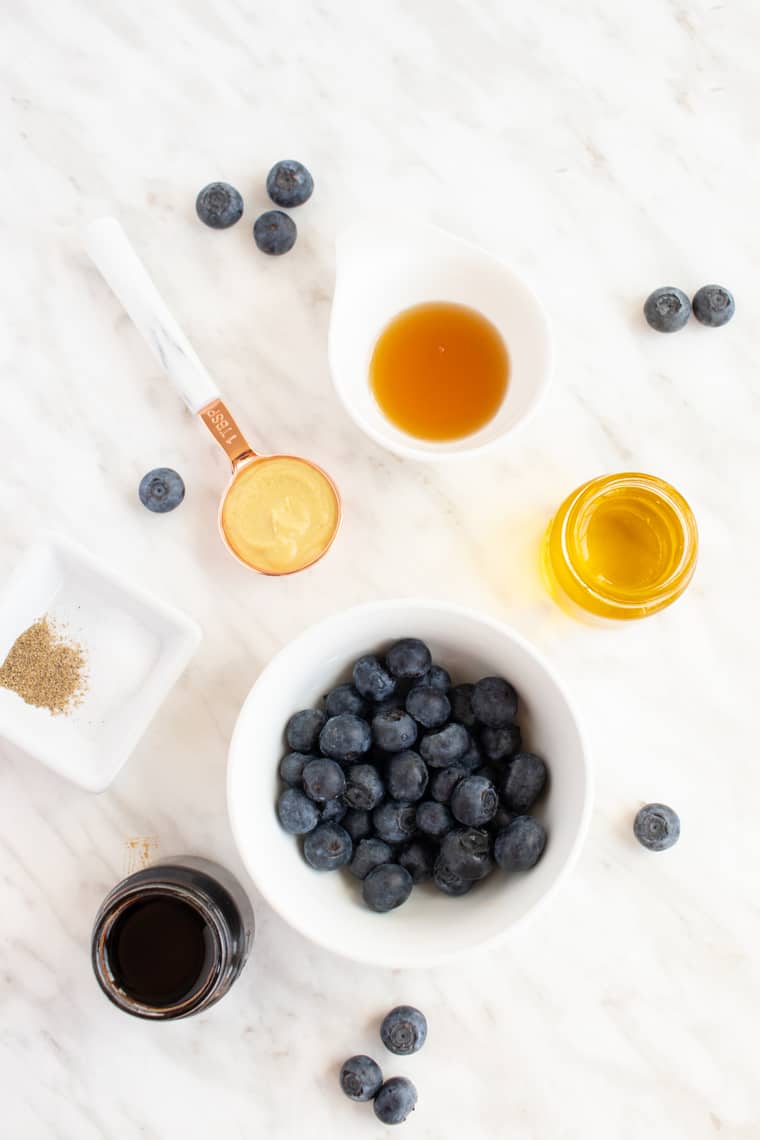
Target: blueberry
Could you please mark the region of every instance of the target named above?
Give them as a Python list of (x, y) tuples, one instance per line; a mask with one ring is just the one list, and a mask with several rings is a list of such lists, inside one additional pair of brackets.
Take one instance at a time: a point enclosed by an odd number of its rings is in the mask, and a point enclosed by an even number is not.
[(417, 1008), (405, 1005), (401, 1005), (391, 1010), (382, 1021), (380, 1028), (381, 1039), (386, 1048), (395, 1055), (407, 1056), (419, 1051), (425, 1043), (427, 1035), (427, 1022), (425, 1017)]
[(408, 844), (401, 852), (398, 857), (399, 864), (409, 871), (415, 885), (432, 877), (433, 868), (435, 857), (433, 845), (421, 839), (417, 839)]
[(274, 165), (269, 172), (266, 182), (266, 187), (268, 195), (275, 204), (284, 208), (293, 208), (304, 204), (311, 196), (314, 186), (312, 175), (304, 165), (294, 160), (282, 160)]
[(519, 751), (521, 747), (521, 733), (519, 728), (515, 723), (498, 728), (486, 727), (482, 730), (480, 737), (480, 743), (484, 754), (489, 761), (497, 762), (503, 760)]
[(489, 824), (489, 829), (494, 833), (498, 832), (506, 827), (516, 818), (516, 814), (504, 806), (500, 804), (495, 814)]
[(348, 769), (344, 796), (344, 800), (349, 807), (366, 811), (370, 811), (382, 802), (385, 792), (384, 786), (379, 771), (374, 765), (363, 763), (353, 765)]
[(341, 823), (348, 810), (342, 798), (335, 798), (326, 801), (321, 807), (320, 818), (320, 823), (331, 822)]
[(306, 763), (315, 758), (314, 756), (308, 755), (298, 752), (289, 752), (281, 761), (279, 767), (279, 775), (282, 781), (287, 784), (293, 786), (300, 785), (302, 780), (303, 770)]
[(483, 758), (479, 743), (471, 736), (468, 748), (464, 755), (456, 763), (468, 771), (468, 772), (473, 773), (483, 765)]
[(295, 752), (310, 753), (316, 748), (320, 732), (326, 720), (325, 713), (317, 709), (306, 709), (295, 713), (290, 718), (286, 727), (286, 739), (289, 747)]
[(437, 728), (445, 724), (449, 718), (451, 710), (451, 706), (446, 693), (425, 683), (412, 688), (406, 698), (406, 710), (419, 724), (428, 729)]
[(421, 640), (414, 638), (405, 638), (395, 642), (391, 647), (386, 655), (386, 662), (389, 672), (397, 678), (418, 680), (424, 676), (430, 668), (432, 661), (430, 650)]
[(546, 844), (546, 833), (541, 823), (532, 816), (519, 815), (501, 831), (497, 835), (494, 842), (494, 857), (499, 866), (506, 870), (528, 870), (536, 864), (541, 856)]
[(355, 662), (353, 673), (353, 681), (356, 688), (363, 697), (376, 702), (382, 701), (394, 694), (396, 687), (396, 681), (385, 668), (380, 660), (374, 655), (365, 655)]
[(419, 683), (446, 692), (451, 686), (451, 677), (447, 670), (437, 664), (433, 664)]
[(433, 800), (443, 803), (448, 803), (455, 787), (468, 773), (466, 768), (459, 763), (433, 772), (430, 783), (430, 790)]
[(512, 685), (501, 677), (486, 677), (477, 682), (472, 693), (472, 710), (477, 720), (489, 727), (498, 728), (510, 723), (514, 720), (517, 711), (518, 697)]
[(454, 897), (466, 894), (474, 885), (474, 880), (464, 880), (454, 873), (439, 856), (434, 867), (433, 881), (436, 887), (445, 894)]
[(417, 726), (411, 716), (402, 709), (392, 709), (376, 713), (372, 721), (372, 733), (374, 742), (383, 750), (389, 752), (399, 752), (412, 747), (416, 740), (418, 731)]
[(381, 1087), (383, 1080), (381, 1069), (375, 1061), (366, 1055), (355, 1055), (344, 1062), (340, 1072), (340, 1086), (345, 1095), (354, 1101), (365, 1102), (373, 1099)]
[(644, 315), (647, 322), (656, 331), (667, 333), (677, 331), (684, 327), (689, 318), (691, 310), (689, 299), (685, 293), (676, 287), (669, 286), (659, 288), (652, 292), (647, 298), (644, 304)]
[(504, 805), (518, 813), (522, 813), (532, 806), (539, 797), (544, 789), (547, 779), (547, 770), (543, 760), (531, 753), (518, 752), (510, 762), (501, 786), (501, 794)]
[(289, 788), (282, 792), (278, 800), (277, 807), (278, 817), (281, 825), (289, 834), (300, 835), (312, 832), (319, 822), (319, 810), (316, 804), (305, 795), (299, 788)]
[(413, 805), (394, 801), (389, 801), (376, 808), (372, 814), (372, 820), (377, 836), (389, 843), (395, 843), (408, 840), (413, 836), (416, 826), (416, 813)]
[(491, 855), (491, 838), (485, 830), (473, 828), (454, 828), (441, 841), (439, 857), (441, 864), (449, 869), (458, 878), (467, 881), (477, 881), (487, 876), (493, 868), (493, 861)]
[(424, 735), (419, 746), (419, 751), (429, 766), (438, 768), (445, 767), (457, 762), (467, 753), (470, 743), (470, 738), (466, 728), (459, 724), (451, 723), (441, 730)]
[(671, 847), (678, 841), (680, 834), (680, 819), (676, 812), (668, 806), (658, 803), (650, 803), (640, 809), (635, 818), (633, 826), (634, 835), (641, 844), (649, 850), (658, 852), (666, 850)]
[(307, 862), (316, 870), (332, 871), (349, 863), (352, 856), (352, 841), (348, 833), (337, 823), (330, 822), (321, 824), (308, 834), (304, 842), (304, 855)]
[(371, 816), (367, 810), (349, 809), (342, 821), (342, 825), (354, 842), (358, 842), (362, 839), (370, 837), (373, 832), (373, 826)]
[(353, 858), (349, 866), (350, 871), (357, 879), (364, 879), (375, 867), (391, 862), (393, 855), (391, 847), (383, 841), (374, 837), (362, 839), (355, 848)]
[(701, 323), (709, 327), (721, 327), (731, 320), (735, 312), (735, 304), (733, 296), (728, 290), (718, 285), (711, 284), (701, 287), (694, 296), (692, 306), (695, 318)]
[(335, 798), (343, 794), (346, 784), (345, 776), (341, 767), (335, 760), (320, 757), (311, 760), (304, 766), (302, 778), (304, 791), (309, 798), (319, 803)]
[(370, 726), (362, 718), (350, 713), (343, 713), (328, 719), (320, 734), (319, 741), (321, 751), (328, 757), (347, 763), (351, 763), (370, 750), (371, 738)]
[(374, 1101), (374, 1113), (383, 1124), (394, 1125), (404, 1122), (410, 1114), (416, 1108), (417, 1100), (417, 1092), (415, 1086), (407, 1077), (392, 1077), (384, 1083), (377, 1094)]
[(327, 695), (325, 703), (328, 717), (333, 717), (345, 712), (351, 713), (360, 717), (366, 717), (369, 710), (368, 704), (351, 683), (344, 683), (332, 689)]
[(409, 803), (419, 801), (424, 794), (428, 783), (428, 772), (427, 767), (418, 753), (414, 751), (405, 751), (393, 755), (388, 762), (387, 771), (387, 783), (390, 796), (395, 800)]
[(185, 485), (180, 475), (174, 470), (170, 468), (157, 468), (150, 471), (141, 479), (138, 490), (140, 502), (149, 510), (155, 513), (168, 513), (180, 505), (185, 495)]
[(434, 839), (440, 839), (450, 831), (454, 825), (454, 820), (446, 804), (430, 801), (425, 801), (417, 806), (416, 813), (416, 825), (420, 832)]
[(468, 827), (478, 827), (487, 823), (494, 815), (499, 805), (496, 789), (490, 781), (480, 775), (470, 775), (456, 785), (451, 797), (451, 812), (457, 820)]
[(243, 200), (239, 192), (232, 186), (224, 182), (212, 182), (203, 188), (198, 194), (196, 200), (196, 211), (199, 218), (203, 223), (213, 228), (220, 229), (228, 228), (239, 220), (243, 213)]
[(286, 253), (294, 246), (297, 235), (297, 227), (291, 218), (279, 210), (270, 210), (260, 215), (254, 223), (253, 234), (256, 245), (265, 254), (278, 256)]
[(453, 687), (448, 694), (451, 703), (453, 720), (469, 728), (475, 726), (475, 717), (472, 707), (472, 696), (474, 689), (474, 684), (465, 683)]
[(365, 902), (373, 911), (384, 913), (397, 908), (407, 901), (413, 888), (413, 880), (409, 872), (397, 863), (385, 863), (371, 870), (363, 880), (362, 895)]

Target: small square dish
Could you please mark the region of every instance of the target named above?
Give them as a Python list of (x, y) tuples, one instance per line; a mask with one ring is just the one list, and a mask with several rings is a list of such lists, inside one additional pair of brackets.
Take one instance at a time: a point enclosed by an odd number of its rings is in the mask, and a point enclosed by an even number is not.
[(198, 624), (177, 609), (138, 589), (73, 542), (58, 535), (45, 535), (27, 551), (0, 595), (0, 666), (21, 633), (45, 616), (57, 630), (81, 646), (86, 664), (87, 684), (81, 702), (64, 715), (25, 702), (15, 691), (0, 687), (0, 735), (59, 774), (91, 792), (101, 792), (113, 781), (197, 648), (202, 636)]

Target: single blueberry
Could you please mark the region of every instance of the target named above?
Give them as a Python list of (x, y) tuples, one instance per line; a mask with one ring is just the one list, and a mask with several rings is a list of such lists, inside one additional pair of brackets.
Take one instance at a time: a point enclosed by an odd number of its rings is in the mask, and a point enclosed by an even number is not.
[(253, 234), (256, 245), (263, 252), (269, 255), (278, 256), (286, 253), (294, 246), (297, 236), (297, 226), (290, 217), (279, 210), (270, 210), (260, 215), (254, 223)]
[(545, 763), (535, 754), (519, 751), (510, 762), (501, 786), (501, 796), (505, 806), (518, 813), (523, 813), (532, 806), (542, 793), (547, 781), (547, 771)]
[(454, 789), (459, 782), (468, 775), (468, 771), (460, 762), (448, 767), (434, 771), (430, 781), (430, 792), (434, 800), (444, 804), (449, 802)]
[(418, 729), (416, 723), (409, 714), (402, 709), (392, 709), (378, 712), (372, 720), (372, 731), (373, 739), (377, 746), (387, 752), (400, 752), (413, 746), (417, 738)]
[(414, 1085), (407, 1077), (392, 1077), (382, 1085), (374, 1100), (374, 1113), (383, 1124), (394, 1125), (404, 1122), (411, 1113), (415, 1110), (417, 1102), (417, 1091)]
[(428, 783), (428, 768), (417, 752), (409, 750), (398, 753), (392, 756), (388, 762), (386, 775), (389, 794), (394, 800), (410, 803), (420, 800), (424, 794)]
[(439, 856), (434, 867), (433, 881), (436, 887), (445, 894), (454, 897), (466, 894), (474, 885), (474, 880), (464, 880), (454, 873)]
[(419, 683), (445, 692), (451, 687), (451, 677), (447, 670), (437, 664), (433, 664)]
[(421, 684), (412, 688), (406, 697), (406, 710), (422, 726), (429, 729), (437, 728), (445, 724), (451, 714), (451, 705), (445, 692), (426, 684)]
[(545, 848), (547, 836), (542, 824), (532, 816), (519, 815), (496, 835), (494, 842), (494, 857), (499, 866), (506, 870), (528, 870), (537, 863)]
[(282, 160), (274, 165), (269, 172), (266, 181), (266, 187), (268, 195), (275, 204), (284, 208), (293, 208), (304, 204), (311, 196), (314, 186), (312, 175), (302, 163), (292, 160)]
[(498, 728), (484, 727), (480, 735), (480, 742), (483, 753), (488, 760), (494, 762), (499, 762), (513, 755), (521, 749), (521, 733), (518, 725), (512, 724)]
[(342, 825), (355, 843), (362, 839), (370, 837), (373, 832), (373, 826), (371, 816), (369, 812), (365, 810), (355, 809), (349, 809), (342, 821)]
[(471, 699), (473, 712), (477, 720), (489, 727), (498, 728), (510, 723), (514, 720), (517, 711), (518, 697), (515, 688), (503, 678), (490, 676), (482, 679), (475, 684)]
[(701, 323), (709, 327), (721, 327), (731, 320), (735, 312), (735, 304), (733, 296), (727, 289), (718, 285), (712, 284), (701, 287), (694, 296), (692, 306), (695, 318)]
[(680, 835), (680, 819), (676, 812), (668, 806), (658, 803), (650, 803), (641, 808), (635, 817), (633, 828), (636, 839), (648, 850), (658, 852), (666, 850), (673, 846), (678, 840)]
[(383, 1082), (383, 1076), (379, 1065), (371, 1058), (365, 1055), (355, 1055), (344, 1062), (340, 1072), (340, 1086), (345, 1095), (354, 1101), (365, 1102), (373, 1099), (379, 1090)]
[(150, 471), (141, 479), (138, 490), (140, 502), (149, 510), (155, 513), (168, 513), (180, 505), (185, 495), (185, 485), (180, 475), (174, 470), (170, 468), (157, 468)]
[(196, 200), (196, 212), (200, 220), (205, 224), (213, 228), (220, 229), (228, 228), (239, 220), (243, 213), (243, 200), (239, 192), (230, 184), (223, 182), (212, 182), (203, 188), (198, 194)]
[(335, 760), (320, 757), (311, 760), (305, 764), (302, 775), (303, 789), (309, 798), (319, 803), (333, 799), (343, 794), (346, 786), (346, 780), (343, 770)]
[(335, 798), (326, 801), (321, 807), (320, 816), (320, 823), (331, 822), (341, 823), (348, 810), (342, 798)]
[(304, 766), (308, 762), (316, 757), (298, 752), (289, 752), (281, 761), (279, 767), (279, 775), (282, 781), (287, 784), (293, 786), (301, 785)]
[(358, 659), (353, 668), (353, 681), (356, 688), (363, 697), (376, 702), (382, 701), (394, 694), (396, 687), (396, 681), (385, 668), (377, 656), (369, 654)]
[(352, 856), (352, 839), (342, 826), (333, 822), (320, 824), (305, 837), (304, 844), (304, 855), (306, 860), (314, 869), (322, 871), (332, 871), (349, 863)]
[(691, 310), (689, 299), (685, 293), (676, 287), (669, 286), (656, 289), (646, 299), (643, 310), (646, 321), (654, 330), (665, 333), (677, 331), (684, 327), (689, 318)]
[(406, 1005), (394, 1007), (384, 1018), (380, 1027), (381, 1040), (387, 1049), (395, 1055), (406, 1056), (418, 1052), (425, 1043), (428, 1029), (426, 1018), (417, 1008)]
[(457, 762), (467, 753), (470, 743), (470, 737), (466, 728), (459, 724), (452, 723), (437, 732), (430, 732), (424, 735), (419, 745), (420, 753), (429, 766), (439, 768), (446, 767)]
[(409, 898), (414, 884), (410, 873), (402, 866), (392, 863), (385, 863), (373, 869), (363, 880), (362, 893), (364, 900), (371, 909), (379, 913), (384, 913), (399, 907)]
[(432, 661), (430, 651), (423, 641), (415, 638), (405, 638), (395, 642), (391, 647), (386, 655), (386, 664), (389, 671), (396, 678), (417, 680), (423, 677), (430, 668)]
[(357, 878), (362, 880), (376, 867), (392, 861), (393, 855), (392, 848), (385, 842), (374, 837), (360, 840), (354, 850), (353, 858), (349, 866), (350, 872)]
[(456, 763), (468, 771), (468, 772), (473, 773), (483, 765), (483, 757), (480, 746), (473, 736), (471, 736), (468, 748), (464, 755)]
[(452, 716), (455, 721), (469, 728), (475, 726), (475, 715), (472, 708), (472, 696), (474, 689), (474, 684), (465, 683), (453, 687), (448, 694), (452, 708)]
[(468, 827), (478, 827), (487, 823), (494, 815), (499, 805), (498, 795), (493, 783), (481, 776), (471, 775), (459, 782), (454, 789), (451, 798), (451, 812), (458, 821)]
[(373, 810), (372, 819), (377, 836), (389, 843), (396, 843), (408, 840), (412, 837), (416, 828), (416, 814), (414, 805), (392, 801), (388, 801)]
[(491, 854), (491, 837), (485, 830), (473, 828), (454, 828), (441, 841), (439, 860), (457, 878), (467, 881), (477, 881), (487, 876), (493, 870), (493, 862)]
[(335, 687), (327, 694), (325, 704), (328, 717), (333, 717), (345, 712), (351, 713), (357, 716), (365, 718), (369, 710), (369, 705), (351, 683), (345, 683)]
[(385, 792), (383, 781), (377, 768), (373, 765), (364, 763), (352, 765), (347, 771), (345, 791), (343, 797), (345, 802), (350, 808), (370, 811), (382, 802)]
[(425, 801), (417, 806), (416, 813), (416, 821), (417, 829), (422, 833), (434, 839), (440, 839), (450, 831), (454, 825), (454, 820), (446, 804), (430, 801)]
[(403, 848), (398, 857), (398, 863), (409, 871), (415, 885), (431, 878), (435, 859), (435, 853), (433, 845), (421, 839), (416, 839)]
[(286, 727), (286, 739), (289, 747), (295, 752), (310, 753), (316, 748), (320, 732), (326, 721), (326, 716), (323, 711), (316, 709), (306, 709), (295, 713), (290, 718)]
[(287, 788), (279, 797), (277, 805), (278, 817), (281, 825), (289, 834), (300, 835), (312, 832), (319, 822), (319, 810), (316, 804), (305, 795), (299, 788)]
[(319, 741), (321, 751), (328, 757), (346, 763), (351, 763), (370, 750), (371, 743), (371, 733), (369, 724), (361, 718), (352, 713), (343, 713), (328, 719), (320, 734)]

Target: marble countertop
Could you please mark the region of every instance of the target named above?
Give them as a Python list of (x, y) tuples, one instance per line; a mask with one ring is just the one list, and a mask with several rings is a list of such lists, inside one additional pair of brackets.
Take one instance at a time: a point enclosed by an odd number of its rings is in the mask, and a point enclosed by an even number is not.
[[(0, 575), (6, 576), (41, 528), (58, 528), (200, 621), (205, 642), (113, 787), (100, 797), (76, 790), (7, 745), (0, 745), (0, 1058), (3, 1134), (14, 1140), (201, 1140), (206, 1137), (380, 1137), (384, 1129), (336, 1091), (335, 1066), (350, 1052), (376, 1050), (376, 1016), (401, 1000), (420, 1005), (431, 1020), (429, 1044), (413, 1065), (421, 1098), (408, 1135), (439, 1140), (468, 1136), (563, 1140), (750, 1140), (760, 1135), (757, 1036), (760, 946), (757, 711), (759, 413), (756, 359), (760, 94), (756, 54), (760, 14), (750, 0), (621, 4), (432, 0), (375, 4), (185, 0), (113, 2), (5, 0), (1, 49), (0, 364), (3, 382)], [(574, 875), (543, 914), (496, 953), (426, 973), (371, 972), (319, 951), (288, 929), (255, 894), (234, 850), (225, 810), (225, 752), (241, 701), (269, 656), (309, 623), (352, 602), (413, 592), (459, 601), (506, 620), (537, 644), (567, 679), (584, 717), (596, 764), (597, 800), (590, 836)], [(359, 208), (392, 205), (484, 245), (516, 267), (542, 296), (555, 330), (556, 376), (541, 414), (504, 449), (472, 462), (426, 466), (400, 460), (363, 438), (335, 400), (325, 352), (336, 232)], [(235, 412), (263, 449), (304, 451), (329, 468), (346, 492), (346, 528), (328, 559), (307, 574), (283, 581), (257, 578), (231, 560), (218, 541), (214, 520), (225, 460), (182, 406), (81, 250), (81, 225), (104, 212), (117, 213)], [(90, 924), (103, 894), (142, 854), (152, 855), (196, 851), (240, 873), (257, 907), (258, 933), (253, 960), (231, 994), (206, 1016), (158, 1027), (122, 1017), (100, 997), (87, 959)], [(672, 610), (629, 628), (597, 630), (571, 622), (547, 599), (535, 568), (538, 542), (551, 512), (575, 485), (598, 473), (635, 468), (652, 471), (678, 485), (696, 509), (702, 556), (692, 588)], [(316, 175), (315, 197), (297, 216), (301, 237), (291, 256), (268, 261), (253, 248), (249, 222), (265, 206), (264, 173), (284, 155), (303, 159)], [(640, 302), (653, 286), (674, 282), (690, 292), (709, 280), (728, 284), (737, 296), (737, 317), (728, 329), (657, 336), (642, 325)], [(683, 839), (667, 856), (648, 856), (630, 839), (632, 813), (648, 799), (668, 801), (682, 814)], [(221, 177), (245, 192), (248, 221), (222, 235), (201, 227), (192, 209), (197, 188)], [(167, 517), (149, 516), (135, 499), (139, 476), (155, 465), (176, 466), (189, 485), (184, 507)]]

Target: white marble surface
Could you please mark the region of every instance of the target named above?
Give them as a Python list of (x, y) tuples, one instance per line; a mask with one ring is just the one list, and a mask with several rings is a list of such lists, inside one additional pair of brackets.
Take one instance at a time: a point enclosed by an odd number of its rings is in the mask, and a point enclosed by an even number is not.
[[(0, 747), (0, 1019), (3, 1135), (16, 1140), (381, 1136), (383, 1128), (336, 1092), (335, 1065), (353, 1050), (377, 1051), (375, 1017), (398, 1000), (419, 1003), (431, 1019), (429, 1047), (400, 1068), (416, 1078), (421, 1100), (407, 1134), (422, 1138), (749, 1140), (760, 1135), (756, 1024), (759, 1005), (757, 654), (758, 300), (759, 11), (752, 0), (624, 3), (422, 0), (376, 4), (184, 0), (4, 0), (0, 61), (0, 177), (1, 572), (6, 575), (41, 526), (56, 526), (195, 616), (205, 629), (204, 645), (111, 791), (91, 798), (5, 746)], [(241, 699), (272, 652), (311, 621), (349, 603), (409, 591), (458, 600), (508, 620), (542, 647), (572, 684), (594, 749), (599, 797), (589, 840), (575, 875), (540, 919), (489, 958), (420, 975), (369, 973), (308, 946), (259, 901), (255, 958), (232, 993), (210, 1014), (156, 1028), (120, 1016), (98, 994), (87, 962), (90, 922), (101, 897), (127, 866), (129, 839), (156, 836), (162, 853), (203, 852), (240, 871), (225, 817), (225, 750)], [(358, 434), (331, 393), (325, 351), (336, 229), (362, 205), (400, 205), (488, 247), (514, 264), (544, 298), (556, 334), (556, 380), (542, 414), (502, 453), (468, 464), (424, 467), (389, 456)], [(258, 579), (230, 560), (215, 535), (216, 498), (225, 477), (222, 453), (184, 410), (80, 249), (80, 225), (105, 211), (119, 215), (234, 410), (262, 448), (305, 450), (331, 470), (346, 492), (346, 526), (331, 556), (309, 574), (283, 581)], [(702, 557), (691, 591), (672, 611), (632, 627), (602, 632), (571, 623), (543, 595), (534, 552), (546, 520), (565, 493), (592, 474), (634, 467), (669, 477), (691, 500), (701, 525)], [(302, 236), (292, 256), (268, 261), (252, 247), (250, 221), (265, 204), (263, 177), (274, 159), (302, 158), (316, 174), (316, 195), (297, 217)], [(734, 288), (739, 312), (729, 329), (658, 337), (641, 325), (640, 302), (652, 286), (674, 282), (690, 291), (712, 279)], [(683, 815), (683, 840), (667, 857), (644, 854), (629, 837), (632, 813), (644, 799), (670, 801)], [(248, 220), (226, 234), (208, 232), (193, 217), (195, 191), (212, 178), (228, 178), (245, 192)], [(149, 516), (135, 500), (138, 477), (157, 463), (177, 466), (189, 483), (184, 507), (166, 518)]]

